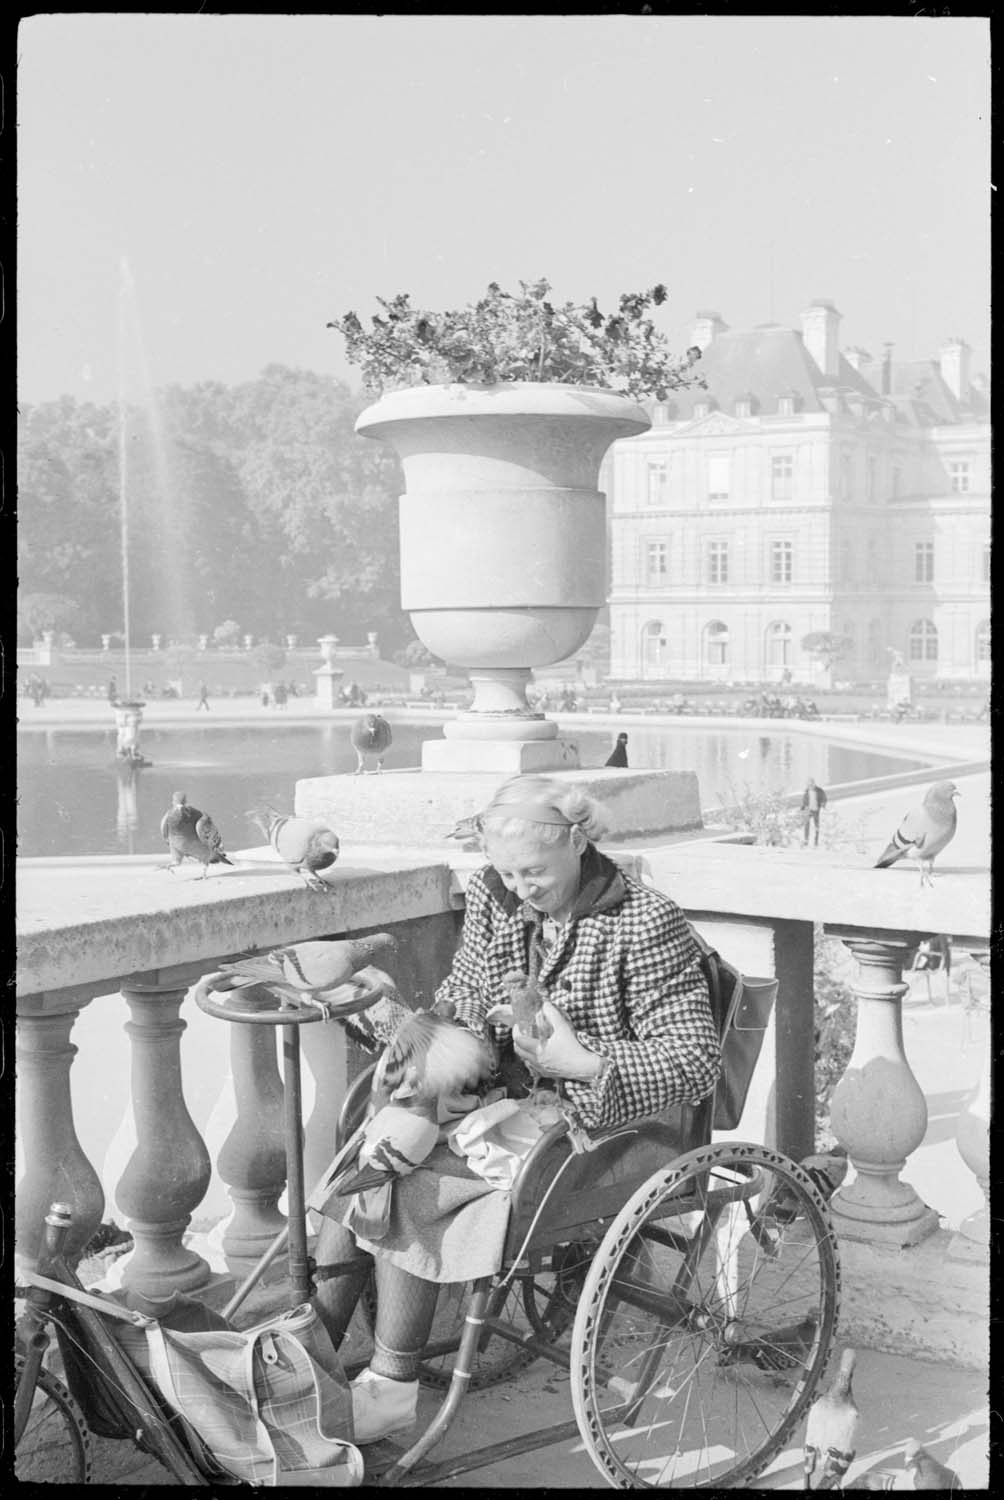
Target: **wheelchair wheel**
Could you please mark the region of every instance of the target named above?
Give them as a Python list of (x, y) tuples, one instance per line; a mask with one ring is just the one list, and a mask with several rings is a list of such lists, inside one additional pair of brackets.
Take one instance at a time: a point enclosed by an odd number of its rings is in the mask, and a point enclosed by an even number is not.
[[(90, 1435), (80, 1408), (66, 1387), (47, 1369), (43, 1367), (38, 1371), (32, 1402), (23, 1430), (15, 1436), (14, 1474), (18, 1483), (88, 1484), (91, 1476), (91, 1450)], [(24, 1359), (19, 1354), (15, 1359), (15, 1390), (23, 1371)]]
[(760, 1146), (726, 1142), (689, 1152), (673, 1166), (655, 1174), (637, 1191), (611, 1225), (585, 1281), (572, 1334), (571, 1378), (574, 1412), (587, 1451), (613, 1488), (728, 1487), (750, 1485), (780, 1453), (812, 1398), (826, 1366), (839, 1307), (839, 1265), (835, 1238), (822, 1198), (806, 1173), (783, 1155)]
[[(485, 1389), (522, 1370), (534, 1360), (533, 1353), (489, 1331), (485, 1333), (475, 1359), (469, 1386), (473, 1390)], [(459, 1341), (472, 1289), (472, 1282), (444, 1286), (441, 1290), (431, 1337), (431, 1345)], [(509, 1324), (521, 1337), (532, 1331), (523, 1311), (519, 1283), (515, 1282), (495, 1288), (488, 1304), (487, 1315)], [(450, 1384), (455, 1352), (451, 1351), (427, 1355), (419, 1369), (419, 1379), (424, 1386), (441, 1390)]]

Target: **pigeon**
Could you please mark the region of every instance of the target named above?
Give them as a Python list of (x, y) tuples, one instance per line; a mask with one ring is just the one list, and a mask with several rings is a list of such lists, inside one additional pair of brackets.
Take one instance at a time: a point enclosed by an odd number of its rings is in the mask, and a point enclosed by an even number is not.
[(390, 725), (380, 714), (368, 713), (361, 716), (351, 728), (351, 742), (356, 752), (357, 762), (356, 774), (363, 774), (366, 768), (366, 757), (376, 756), (376, 772), (381, 771), (384, 757), (392, 742), (392, 731)]
[[(860, 1416), (853, 1397), (852, 1380), (857, 1352), (852, 1348), (845, 1348), (842, 1354), (837, 1375), (829, 1389), (814, 1402), (809, 1411), (803, 1448), (804, 1489), (840, 1488), (842, 1479), (854, 1458), (856, 1437)], [(810, 1481), (821, 1459), (822, 1469), (814, 1487)]]
[(168, 845), (173, 856), (172, 863), (165, 867), (171, 872), (187, 858), (198, 861), (203, 865), (202, 878), (207, 878), (209, 864), (233, 864), (223, 850), (221, 836), (210, 816), (189, 804), (184, 792), (174, 792), (172, 798), (172, 806), (162, 819), (160, 827), (161, 836)]
[(333, 829), (324, 821), (283, 815), (266, 803), (263, 807), (251, 810), (248, 815), (258, 826), (279, 857), (302, 876), (310, 888), (324, 891), (328, 889), (318, 873), (333, 866), (339, 855), (339, 839)]
[(931, 974), (939, 969), (944, 973), (946, 1004), (951, 998), (951, 965), (952, 941), (950, 936), (939, 934), (922, 940), (918, 947), (911, 968), (911, 972), (923, 973), (926, 983), (928, 1000), (931, 1000)]
[[(812, 1349), (817, 1327), (817, 1316), (813, 1312), (796, 1324), (786, 1325), (761, 1336), (752, 1338), (734, 1337), (730, 1342), (727, 1328), (725, 1346), (718, 1355), (718, 1365), (724, 1366), (747, 1361), (765, 1373), (778, 1372), (791, 1369), (798, 1365), (804, 1365)], [(741, 1335), (744, 1330), (742, 1324), (738, 1322), (734, 1326), (735, 1333)]]
[[(545, 1042), (553, 1033), (553, 1026), (543, 1013), (544, 995), (533, 978), (519, 970), (512, 970), (503, 975), (502, 984), (506, 999), (488, 1011), (487, 1018), (540, 1042)], [(525, 1063), (532, 1080), (532, 1092), (535, 1096), (540, 1088), (541, 1074), (529, 1063)]]
[(958, 1473), (939, 1462), (916, 1441), (911, 1439), (907, 1444), (904, 1453), (904, 1466), (915, 1490), (927, 1490), (938, 1489), (950, 1492), (964, 1487)]
[(219, 974), (229, 980), (229, 989), (235, 989), (262, 983), (285, 1000), (297, 1004), (305, 1003), (316, 1007), (328, 1018), (327, 994), (348, 982), (381, 951), (396, 948), (396, 941), (389, 933), (376, 933), (363, 938), (331, 941), (308, 941), (245, 957), (233, 963), (220, 965)]
[(960, 794), (952, 781), (944, 781), (928, 789), (921, 806), (910, 810), (904, 817), (889, 843), (876, 862), (875, 868), (887, 868), (906, 855), (917, 858), (921, 868), (921, 886), (933, 884), (933, 860), (956, 835), (957, 815), (953, 799)]
[(388, 1227), (393, 1182), (415, 1171), (428, 1158), (439, 1139), (441, 1106), (491, 1073), (494, 1058), (488, 1044), (454, 1021), (432, 1011), (418, 1011), (403, 1020), (376, 1065), (365, 1119), (334, 1158), (326, 1176), (325, 1193), (339, 1198), (357, 1195), (351, 1214), (351, 1228), (369, 1239), (383, 1238)]
[(618, 733), (615, 746), (605, 763), (605, 767), (628, 768), (627, 747), (628, 734), (622, 731)]
[(480, 814), (459, 819), (450, 833), (445, 836), (449, 839), (456, 840), (461, 843), (465, 851), (477, 850), (481, 848), (480, 836), (481, 832)]

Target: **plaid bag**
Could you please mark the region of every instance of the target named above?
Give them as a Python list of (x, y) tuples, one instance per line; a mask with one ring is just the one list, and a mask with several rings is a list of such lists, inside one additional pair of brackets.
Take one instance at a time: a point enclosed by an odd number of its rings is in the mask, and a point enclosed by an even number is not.
[(329, 1336), (309, 1303), (251, 1329), (178, 1332), (154, 1322), (146, 1331), (151, 1378), (163, 1397), (193, 1430), (222, 1468), (242, 1481), (256, 1485), (355, 1487), (363, 1482), (363, 1459), (353, 1442), (351, 1391)]

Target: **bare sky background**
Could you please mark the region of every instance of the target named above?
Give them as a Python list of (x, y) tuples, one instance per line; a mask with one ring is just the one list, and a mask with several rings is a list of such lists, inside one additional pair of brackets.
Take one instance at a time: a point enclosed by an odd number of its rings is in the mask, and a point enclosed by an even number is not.
[(366, 318), (380, 296), (408, 290), (417, 303), (439, 308), (476, 298), (488, 283), (550, 278), (558, 300), (614, 297), (664, 280), (671, 295), (661, 324), (683, 351), (696, 309), (716, 308), (735, 329), (772, 320), (796, 327), (810, 298), (830, 297), (844, 315), (841, 340), (879, 353), (889, 339), (898, 358), (934, 358), (943, 339), (960, 334), (973, 345), (975, 370), (989, 368), (989, 25), (986, 19), (654, 17), (360, 17), (53, 14), (23, 20), (18, 36), (19, 398), (31, 404), (63, 394), (105, 403), (116, 396), (120, 259), (127, 256), (135, 282), (134, 308), (154, 385), (252, 379), (273, 361), (358, 380), (325, 322), (351, 308)]

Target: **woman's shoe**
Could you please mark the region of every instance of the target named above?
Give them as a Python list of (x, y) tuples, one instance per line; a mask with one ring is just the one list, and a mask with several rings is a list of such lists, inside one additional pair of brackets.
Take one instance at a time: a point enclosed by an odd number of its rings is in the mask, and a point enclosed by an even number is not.
[(419, 1383), (417, 1379), (412, 1381), (399, 1381), (375, 1373), (367, 1367), (350, 1384), (353, 1408), (354, 1442), (360, 1445), (371, 1443), (411, 1427), (416, 1420)]

